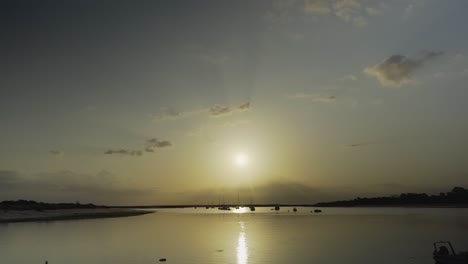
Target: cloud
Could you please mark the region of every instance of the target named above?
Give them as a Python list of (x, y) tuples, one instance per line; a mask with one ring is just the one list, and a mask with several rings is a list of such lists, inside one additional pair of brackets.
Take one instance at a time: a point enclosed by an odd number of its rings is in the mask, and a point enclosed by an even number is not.
[(278, 0), (274, 1), (270, 1), (272, 2), (272, 8), (265, 13), (264, 18), (268, 23), (273, 24), (277, 24), (281, 25), (283, 24), (287, 24), (293, 21), (295, 17), (292, 13), (293, 10), (295, 6), (295, 0)]
[(378, 6), (365, 6), (363, 0), (304, 0), (303, 12), (308, 15), (320, 16), (324, 16), (333, 15), (341, 20), (346, 22), (351, 23), (357, 26), (364, 26), (368, 24), (367, 19), (372, 16), (376, 16), (381, 15), (383, 10), (385, 6), (383, 3)]
[(209, 109), (210, 114), (213, 116), (215, 116), (229, 114), (233, 111), (230, 107), (221, 105), (219, 105), (218, 104), (213, 106)]
[(359, 1), (355, 0), (341, 0), (334, 3), (333, 7), (335, 15), (341, 18), (346, 21), (349, 21), (352, 17), (353, 16), (359, 13), (361, 8), (361, 4)]
[(147, 143), (154, 147), (159, 148), (169, 147), (173, 145), (172, 144), (170, 141), (164, 140), (158, 140), (157, 138), (154, 138), (147, 140)]
[(286, 97), (293, 99), (309, 99), (314, 102), (319, 102), (328, 103), (335, 102), (336, 100), (336, 96), (332, 95), (327, 95), (312, 93), (297, 93), (293, 94), (290, 94)]
[(185, 118), (196, 115), (201, 113), (206, 110), (205, 109), (201, 109), (189, 111), (177, 111), (173, 109), (169, 108), (161, 108), (161, 112), (155, 115), (153, 115), (154, 118), (158, 120), (165, 120), (180, 119)]
[(218, 117), (223, 116), (230, 115), (236, 112), (241, 112), (250, 110), (251, 106), (251, 102), (245, 102), (236, 107), (231, 107), (223, 105), (215, 105), (210, 108), (209, 109), (209, 114), (214, 117)]
[(443, 52), (432, 52), (425, 52), (422, 58), (410, 58), (406, 56), (402, 55), (393, 55), (386, 59), (382, 62), (370, 67), (364, 68), (364, 73), (377, 78), (383, 86), (399, 86), (406, 83), (413, 81), (413, 74), (417, 69), (421, 68), (426, 61), (430, 60), (435, 57), (440, 56)]
[(50, 150), (49, 153), (55, 156), (59, 157), (63, 157), (64, 153), (63, 151), (57, 150)]
[(378, 144), (381, 142), (373, 141), (370, 141), (366, 142), (354, 143), (347, 146), (351, 147), (362, 147), (372, 145)]
[(331, 11), (331, 7), (328, 1), (326, 0), (305, 0), (304, 3), (304, 12), (308, 14), (322, 15), (326, 15), (330, 13)]
[(140, 150), (134, 150), (120, 149), (116, 150), (110, 149), (104, 152), (104, 154), (106, 154), (110, 155), (117, 154), (133, 156), (142, 156), (143, 154), (144, 153)]
[(156, 138), (153, 138), (146, 141), (146, 143), (147, 145), (145, 149), (146, 152), (155, 152), (155, 149), (158, 148), (166, 148), (171, 147), (173, 146), (172, 142), (171, 142), (167, 140), (160, 140)]
[(111, 154), (116, 154), (134, 156), (142, 156), (144, 152), (155, 152), (155, 149), (160, 148), (166, 148), (174, 146), (172, 145), (174, 144), (170, 141), (166, 140), (160, 140), (157, 138), (152, 138), (147, 140), (146, 139), (144, 151), (142, 150), (116, 149), (110, 149), (104, 152), (104, 154), (113, 155)]
[(208, 113), (209, 116), (216, 117), (230, 115), (236, 112), (241, 112), (250, 110), (252, 104), (248, 101), (234, 107), (232, 107), (225, 105), (216, 104), (211, 107), (207, 108), (203, 108), (190, 111), (181, 112), (168, 108), (162, 108), (161, 112), (153, 116), (158, 120), (180, 119), (189, 117), (204, 113)]
[(368, 15), (369, 14), (371, 16), (377, 16), (382, 14), (382, 11), (380, 9), (373, 7), (366, 7), (366, 11)]

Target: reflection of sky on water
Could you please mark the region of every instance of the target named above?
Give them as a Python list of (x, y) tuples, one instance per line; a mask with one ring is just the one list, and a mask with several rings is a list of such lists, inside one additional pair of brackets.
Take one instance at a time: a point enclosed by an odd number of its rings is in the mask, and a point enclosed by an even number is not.
[(246, 242), (245, 231), (245, 226), (243, 221), (239, 222), (240, 226), (240, 230), (238, 239), (237, 252), (237, 264), (247, 264), (248, 262), (248, 250)]

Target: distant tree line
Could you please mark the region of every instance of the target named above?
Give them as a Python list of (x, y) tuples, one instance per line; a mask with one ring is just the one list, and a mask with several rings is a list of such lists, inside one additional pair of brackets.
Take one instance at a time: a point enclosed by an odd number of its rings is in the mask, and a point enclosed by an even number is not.
[(323, 202), (315, 204), (315, 206), (324, 207), (342, 207), (365, 206), (411, 206), (415, 205), (432, 206), (468, 206), (468, 190), (462, 187), (454, 187), (451, 191), (437, 195), (429, 195), (425, 193), (405, 193), (395, 196), (386, 197), (364, 198), (359, 197), (352, 200), (348, 200), (329, 202)]
[(35, 210), (40, 211), (44, 210), (63, 209), (75, 209), (94, 208), (101, 207), (90, 203), (86, 204), (82, 204), (78, 202), (74, 203), (50, 203), (38, 202), (30, 200), (18, 200), (16, 201), (4, 201), (0, 202), (0, 210)]

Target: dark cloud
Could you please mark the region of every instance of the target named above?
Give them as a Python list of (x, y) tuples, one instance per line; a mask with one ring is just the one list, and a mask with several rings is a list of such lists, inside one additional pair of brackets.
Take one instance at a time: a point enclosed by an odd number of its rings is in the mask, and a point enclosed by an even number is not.
[(140, 150), (132, 150), (122, 149), (114, 150), (110, 149), (106, 151), (105, 150), (104, 154), (110, 154), (108, 155), (117, 154), (125, 155), (136, 156), (142, 156), (143, 154), (144, 153)]
[(361, 147), (371, 145), (379, 144), (381, 142), (373, 141), (368, 141), (370, 142), (366, 142), (354, 143), (347, 146), (351, 147)]
[(246, 102), (242, 104), (237, 108), (240, 110), (246, 110), (250, 109), (250, 102)]
[(158, 148), (166, 148), (171, 147), (173, 146), (172, 142), (171, 142), (167, 140), (160, 140), (157, 138), (153, 138), (146, 141), (146, 146), (145, 151), (148, 152), (155, 152), (155, 149)]
[(232, 107), (221, 105), (216, 105), (212, 106), (209, 110), (209, 114), (214, 117), (224, 116), (233, 114), (235, 112), (239, 112), (246, 111), (250, 110), (251, 106), (251, 102), (245, 102), (236, 107)]
[(146, 153), (147, 152), (151, 152), (152, 153), (156, 151), (151, 147), (150, 148), (149, 146), (145, 148)]
[(153, 116), (157, 120), (163, 120), (180, 119), (185, 118), (199, 114), (207, 110), (201, 109), (189, 111), (177, 111), (173, 109), (169, 108), (162, 108), (160, 113), (159, 113)]
[(62, 157), (64, 154), (64, 152), (59, 150), (50, 150), (49, 153), (55, 156), (57, 156)]
[(364, 73), (375, 77), (379, 80), (382, 85), (387, 86), (399, 86), (405, 83), (411, 82), (413, 79), (413, 73), (418, 69), (422, 67), (425, 62), (444, 53), (440, 52), (433, 52), (425, 52), (421, 58), (410, 58), (406, 56), (402, 55), (393, 55), (386, 59), (382, 62), (373, 66), (364, 69)]
[(155, 152), (156, 147), (157, 148), (167, 148), (173, 146), (173, 143), (167, 140), (160, 140), (157, 138), (152, 138), (145, 141), (146, 145), (144, 149), (145, 150), (140, 150), (118, 149), (110, 149), (104, 152), (104, 154), (112, 155), (113, 154), (117, 154), (133, 156), (142, 156), (144, 152)]
[(293, 99), (308, 99), (314, 102), (319, 102), (328, 103), (335, 102), (336, 100), (336, 96), (332, 95), (328, 95), (312, 93), (297, 93), (293, 94), (290, 94), (286, 97)]
[(209, 110), (209, 111), (212, 116), (216, 116), (228, 114), (232, 114), (231, 113), (233, 110), (227, 106), (219, 105), (213, 105)]
[(230, 115), (236, 112), (248, 111), (251, 107), (251, 103), (248, 101), (237, 106), (233, 107), (225, 105), (216, 104), (209, 108), (203, 108), (190, 111), (183, 111), (185, 112), (178, 111), (168, 108), (163, 108), (161, 112), (152, 116), (157, 120), (161, 120), (180, 119), (189, 117), (197, 115), (204, 113), (208, 113), (210, 116), (217, 117), (221, 116)]

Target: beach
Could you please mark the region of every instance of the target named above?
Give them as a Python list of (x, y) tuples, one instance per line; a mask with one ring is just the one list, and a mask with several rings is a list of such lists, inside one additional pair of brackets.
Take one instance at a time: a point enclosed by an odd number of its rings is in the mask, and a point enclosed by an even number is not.
[(91, 208), (87, 209), (68, 209), (46, 210), (0, 210), (0, 223), (24, 222), (35, 221), (44, 221), (63, 220), (84, 219), (103, 218), (122, 217), (135, 216), (153, 213), (153, 211), (147, 211), (131, 209), (109, 208)]

